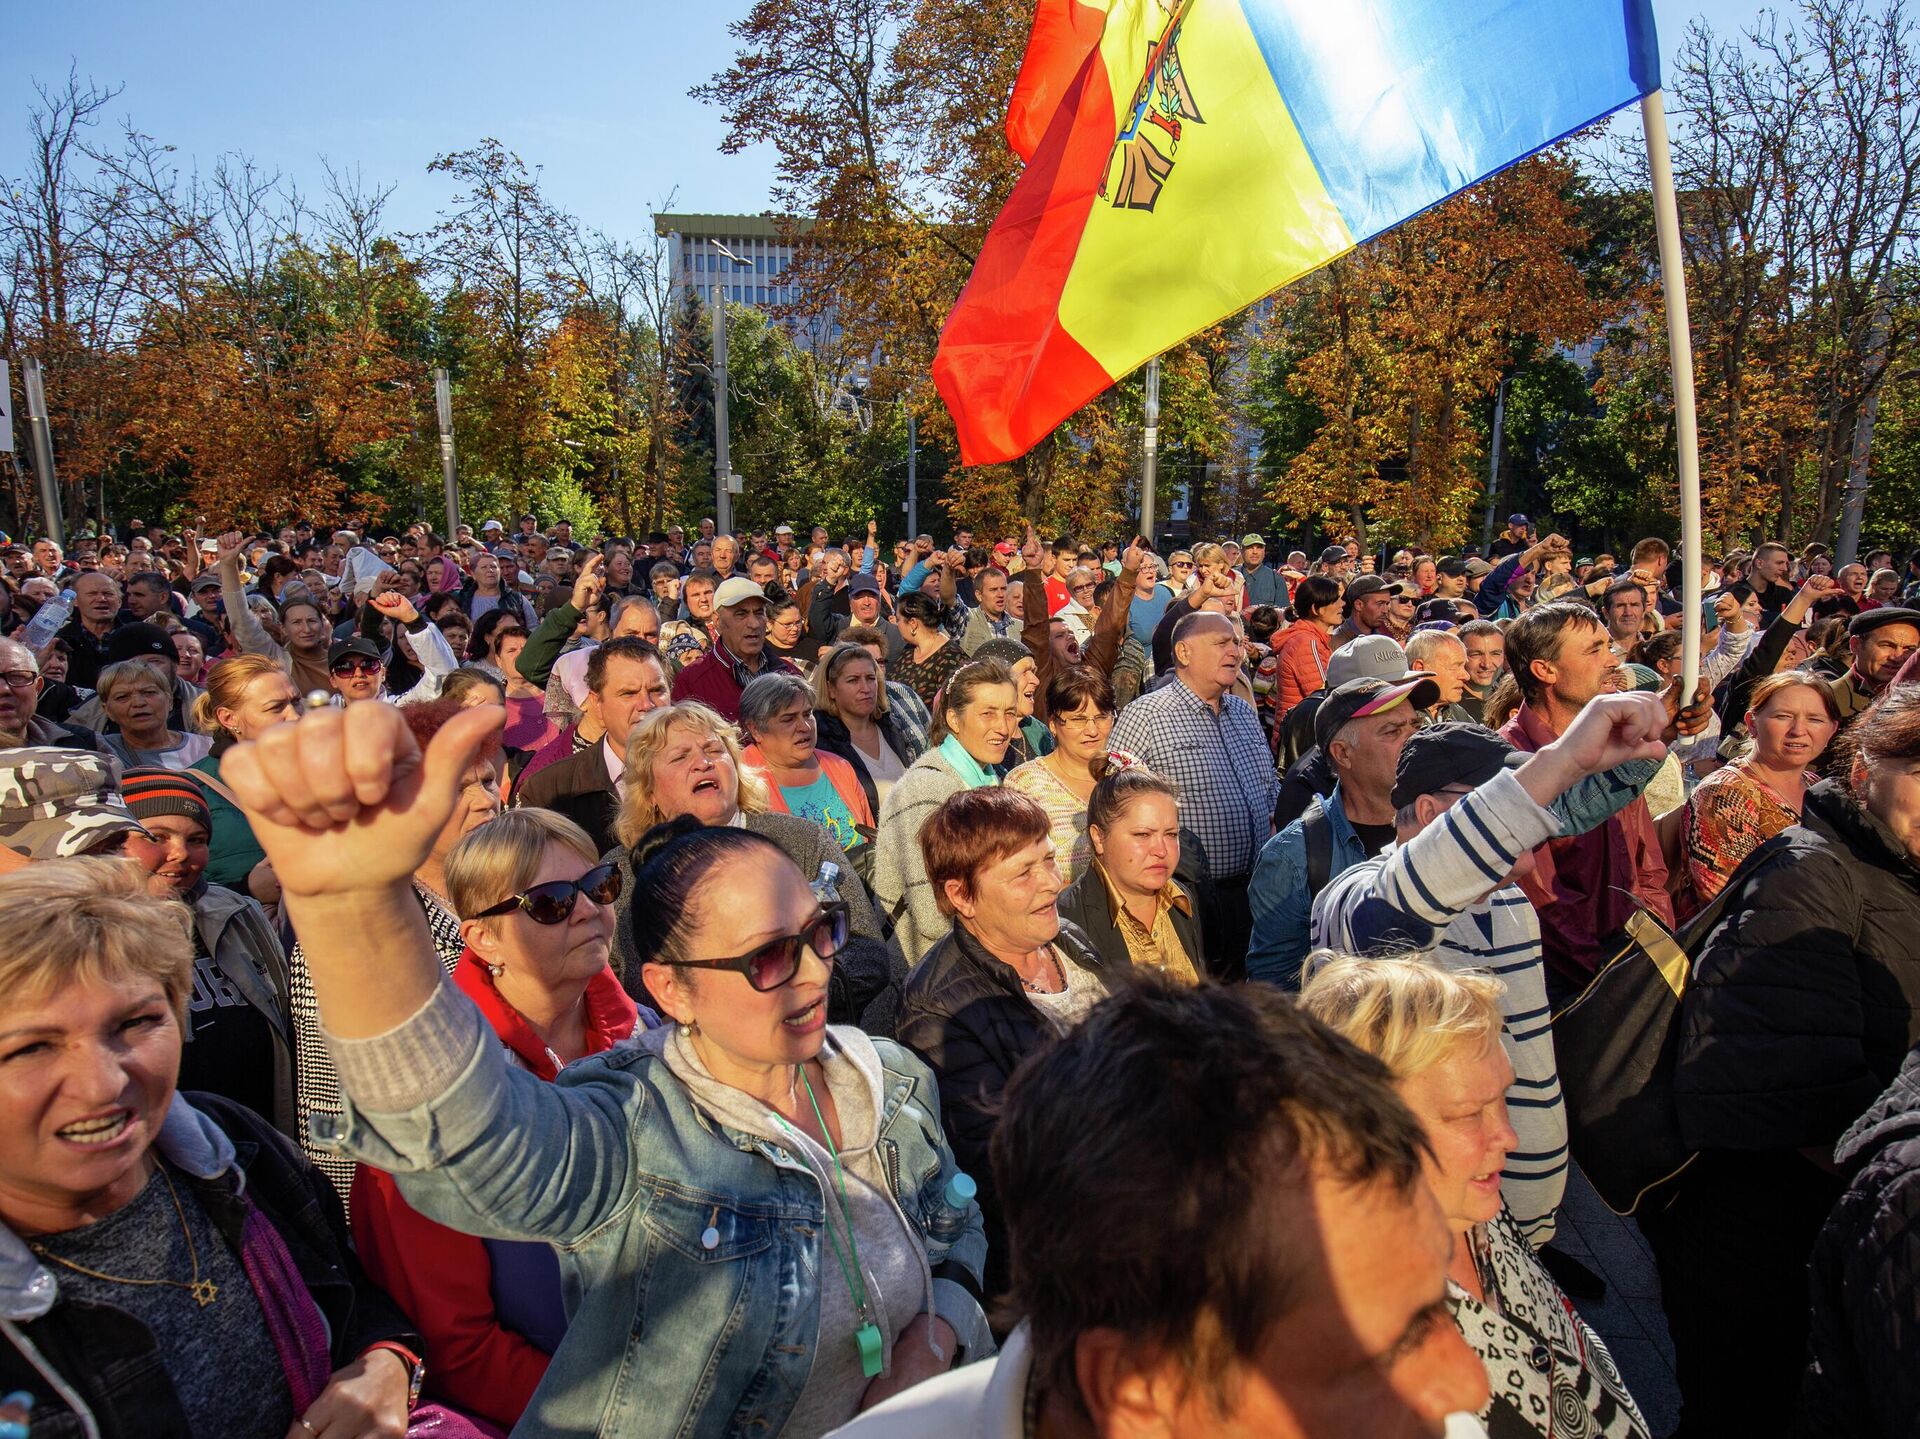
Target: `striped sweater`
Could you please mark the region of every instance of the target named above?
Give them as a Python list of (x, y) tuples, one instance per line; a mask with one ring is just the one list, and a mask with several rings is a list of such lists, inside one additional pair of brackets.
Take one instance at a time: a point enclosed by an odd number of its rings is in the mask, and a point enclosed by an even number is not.
[(1525, 852), (1561, 833), (1561, 821), (1532, 801), (1513, 773), (1505, 770), (1461, 800), (1410, 841), (1340, 873), (1316, 899), (1312, 915), (1315, 946), (1352, 954), (1428, 954), (1452, 968), (1486, 970), (1503, 981), (1503, 1041), (1516, 1075), (1508, 1097), (1509, 1118), (1519, 1140), (1503, 1171), (1502, 1192), (1510, 1210), (1536, 1248), (1552, 1239), (1568, 1163), (1566, 1123), (1553, 1044), (1538, 917), (1520, 887), (1500, 884)]

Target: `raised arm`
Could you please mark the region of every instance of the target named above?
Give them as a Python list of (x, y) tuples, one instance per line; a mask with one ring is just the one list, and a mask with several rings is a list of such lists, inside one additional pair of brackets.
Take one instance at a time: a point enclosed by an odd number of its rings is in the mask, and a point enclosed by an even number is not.
[(1122, 569), (1113, 586), (1083, 655), (1083, 662), (1104, 674), (1111, 675), (1128, 632), (1131, 604), (1139, 570), (1148, 553), (1137, 537), (1121, 556)]

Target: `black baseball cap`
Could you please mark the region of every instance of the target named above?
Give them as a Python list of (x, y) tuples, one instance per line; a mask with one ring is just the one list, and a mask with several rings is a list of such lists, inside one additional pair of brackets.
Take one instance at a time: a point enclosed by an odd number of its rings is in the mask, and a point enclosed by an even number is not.
[(109, 636), (106, 648), (107, 663), (116, 663), (142, 656), (160, 656), (173, 661), (176, 655), (167, 634), (157, 626), (141, 622), (125, 624), (114, 630)]
[(1478, 787), (1494, 777), (1502, 768), (1517, 768), (1528, 759), (1498, 734), (1480, 724), (1449, 722), (1423, 727), (1408, 738), (1399, 758), (1390, 800), (1397, 810), (1420, 796), (1453, 786)]
[(1413, 672), (1401, 680), (1359, 679), (1349, 681), (1328, 694), (1314, 715), (1315, 742), (1324, 750), (1333, 737), (1350, 721), (1387, 712), (1409, 702), (1415, 709), (1424, 709), (1436, 703), (1441, 695), (1438, 683), (1425, 673)]
[(1470, 573), (1467, 560), (1459, 556), (1447, 555), (1439, 559), (1436, 566), (1438, 573), (1451, 577), (1465, 577)]
[(1318, 559), (1321, 564), (1333, 564), (1345, 561), (1350, 558), (1343, 546), (1333, 545), (1325, 548)]
[(384, 656), (380, 647), (372, 640), (363, 636), (354, 636), (333, 644), (328, 650), (328, 666), (332, 667), (348, 656), (361, 656), (384, 663)]

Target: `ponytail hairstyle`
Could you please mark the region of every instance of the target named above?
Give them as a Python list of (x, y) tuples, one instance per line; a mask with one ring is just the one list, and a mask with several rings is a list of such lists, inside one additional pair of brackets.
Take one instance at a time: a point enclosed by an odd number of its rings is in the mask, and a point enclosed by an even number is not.
[(207, 672), (205, 690), (195, 698), (186, 722), (195, 730), (213, 737), (218, 752), (237, 742), (239, 737), (219, 722), (217, 714), (218, 709), (236, 710), (244, 703), (246, 692), (256, 680), (267, 674), (286, 675), (286, 671), (277, 661), (262, 655), (244, 654), (218, 662)]
[(1148, 794), (1162, 795), (1179, 804), (1179, 792), (1173, 783), (1128, 757), (1117, 754), (1110, 757), (1089, 797), (1087, 816), (1088, 827), (1106, 831), (1119, 822), (1134, 801)]
[(898, 599), (895, 605), (896, 619), (911, 619), (937, 630), (943, 630), (949, 615), (949, 608), (935, 596), (923, 589), (909, 592)]
[(696, 816), (683, 815), (646, 830), (630, 848), (635, 902), (623, 906), (619, 915), (617, 941), (628, 988), (635, 998), (654, 1006), (658, 1001), (645, 991), (640, 971), (645, 964), (688, 959), (687, 935), (698, 920), (703, 894), (714, 885), (725, 887), (732, 860), (757, 852), (785, 853), (769, 839), (744, 828), (703, 826)]

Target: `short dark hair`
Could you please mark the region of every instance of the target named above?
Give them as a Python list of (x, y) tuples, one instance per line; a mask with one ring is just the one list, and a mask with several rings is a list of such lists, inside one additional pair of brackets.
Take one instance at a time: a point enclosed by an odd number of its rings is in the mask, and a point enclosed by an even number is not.
[(1305, 1279), (1319, 1261), (1310, 1184), (1327, 1175), (1351, 1186), (1384, 1182), (1402, 1197), (1415, 1193), (1426, 1146), (1420, 1126), (1398, 1098), (1387, 1067), (1299, 1010), (1292, 997), (1263, 986), (1182, 986), (1139, 969), (1080, 1024), (1023, 1062), (1008, 1083), (989, 1149), (1011, 1270), (1010, 1309), (1028, 1321), (1040, 1384), (1084, 1413), (1075, 1371), (1076, 1339), (1102, 1327), (1173, 1350), (1217, 1396), (1229, 1360), (1254, 1356), (1276, 1323), (1302, 1300)]
[(1503, 633), (1497, 623), (1484, 619), (1477, 619), (1460, 626), (1455, 633), (1463, 642), (1470, 638), (1493, 636), (1504, 638)]
[(1310, 613), (1342, 599), (1343, 587), (1337, 579), (1324, 574), (1314, 574), (1308, 576), (1297, 584), (1293, 593), (1293, 607), (1297, 616), (1303, 618)]
[(1564, 642), (1564, 634), (1568, 629), (1601, 627), (1601, 620), (1589, 606), (1569, 601), (1556, 601), (1537, 606), (1514, 620), (1505, 633), (1505, 665), (1525, 700), (1536, 699), (1543, 691), (1543, 682), (1530, 671), (1535, 660), (1558, 661)]
[(651, 660), (660, 665), (664, 675), (668, 671), (660, 650), (652, 643), (636, 635), (627, 635), (611, 639), (595, 647), (591, 653), (586, 670), (586, 679), (588, 690), (597, 694), (604, 686), (608, 665), (614, 659)]
[(922, 824), (918, 838), (927, 877), (942, 915), (952, 916), (955, 912), (946, 892), (947, 881), (958, 880), (970, 895), (976, 893), (975, 880), (982, 869), (1050, 835), (1050, 822), (1045, 810), (1025, 793), (998, 784), (950, 795)]
[(1629, 591), (1639, 592), (1644, 603), (1649, 600), (1647, 587), (1639, 580), (1629, 576), (1614, 580), (1603, 593), (1602, 602), (1602, 611), (1607, 612), (1611, 610), (1616, 597)]
[(1097, 669), (1084, 664), (1070, 667), (1051, 677), (1046, 688), (1046, 712), (1053, 717), (1066, 714), (1090, 701), (1098, 713), (1113, 714), (1116, 708), (1114, 691), (1108, 677)]

